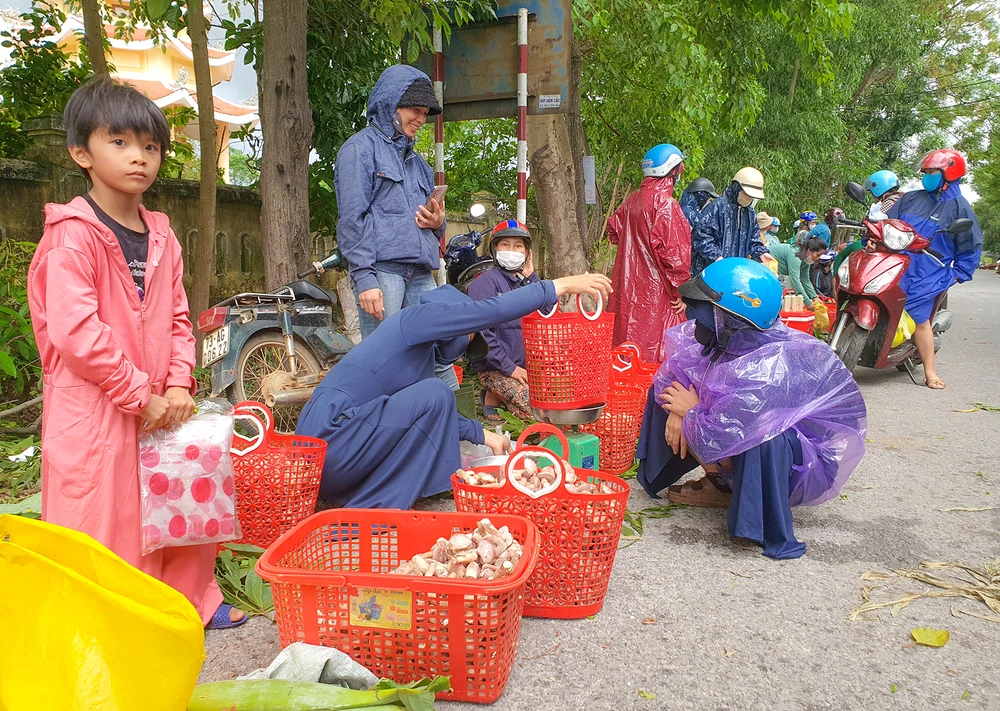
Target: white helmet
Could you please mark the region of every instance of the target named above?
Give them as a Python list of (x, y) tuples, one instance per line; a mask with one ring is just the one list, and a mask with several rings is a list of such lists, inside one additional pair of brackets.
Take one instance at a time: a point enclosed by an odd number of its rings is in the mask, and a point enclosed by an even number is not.
[(761, 200), (765, 198), (764, 189), (764, 178), (760, 171), (752, 167), (745, 167), (736, 173), (733, 179), (734, 182), (739, 183), (743, 191), (753, 199)]

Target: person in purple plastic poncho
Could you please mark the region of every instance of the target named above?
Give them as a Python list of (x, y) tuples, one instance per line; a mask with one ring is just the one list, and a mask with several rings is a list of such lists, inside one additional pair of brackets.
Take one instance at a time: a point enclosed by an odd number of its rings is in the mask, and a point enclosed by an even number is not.
[[(638, 480), (653, 498), (669, 486), (668, 497), (673, 502), (706, 507), (728, 507), (729, 534), (757, 542), (767, 556), (779, 559), (800, 558), (806, 548), (793, 534), (791, 506), (820, 504), (835, 497), (864, 454), (866, 408), (860, 392), (850, 373), (825, 343), (778, 323), (782, 288), (768, 268), (745, 258), (727, 258), (707, 266), (703, 273), (680, 288), (692, 320), (665, 332), (666, 360), (657, 372), (649, 393), (638, 448)], [(707, 473), (704, 478), (677, 486), (673, 484), (700, 464)]]

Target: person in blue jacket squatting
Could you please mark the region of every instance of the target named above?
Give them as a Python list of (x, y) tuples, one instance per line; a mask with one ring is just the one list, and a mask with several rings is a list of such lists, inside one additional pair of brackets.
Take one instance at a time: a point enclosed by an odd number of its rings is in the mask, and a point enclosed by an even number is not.
[[(935, 365), (934, 336), (930, 320), (939, 296), (955, 283), (963, 283), (972, 279), (980, 260), (983, 244), (983, 233), (970, 204), (961, 193), (960, 182), (966, 171), (966, 159), (954, 149), (940, 149), (929, 152), (921, 162), (923, 189), (904, 194), (889, 210), (888, 217), (906, 221), (923, 237), (931, 242), (930, 249), (940, 255), (940, 261), (928, 254), (908, 252), (910, 263), (899, 284), (907, 296), (905, 308), (916, 324), (914, 341), (924, 368), (925, 384), (931, 389), (944, 389), (947, 383), (938, 376)], [(955, 235), (946, 232), (948, 226), (959, 217), (973, 220), (973, 230)]]
[[(762, 546), (765, 555), (776, 559), (798, 558), (806, 549), (794, 536), (791, 506), (820, 504), (835, 497), (864, 454), (867, 408), (852, 376), (825, 342), (789, 329), (778, 320), (783, 287), (767, 267), (745, 258), (726, 258), (707, 266), (702, 273), (679, 288), (693, 319), (664, 333), (667, 358), (655, 375), (648, 397), (637, 452), (639, 482), (654, 499), (665, 487), (672, 502), (705, 507), (728, 508), (729, 535), (748, 539)], [(708, 476), (677, 486), (673, 484), (700, 464)]]
[(470, 358), (485, 356), (485, 341), (478, 333), (541, 309), (551, 309), (565, 294), (599, 294), (606, 301), (611, 292), (611, 281), (602, 274), (586, 274), (538, 282), (477, 302), (448, 284), (423, 294), (420, 303), (388, 316), (370, 336), (362, 340), (326, 375), (302, 411), (296, 433), (320, 438), (328, 442), (320, 493), (322, 499), (353, 508), (409, 508), (416, 499), (451, 490), (450, 476), (460, 467), (459, 439), (488, 446), (501, 455), (509, 446), (509, 440), (458, 414), (454, 394), (434, 373), (434, 361), (453, 362), (471, 349)]

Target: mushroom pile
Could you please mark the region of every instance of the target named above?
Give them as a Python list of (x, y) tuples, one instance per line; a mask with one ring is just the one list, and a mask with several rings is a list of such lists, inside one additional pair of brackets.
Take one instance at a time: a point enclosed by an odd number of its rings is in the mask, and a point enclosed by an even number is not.
[[(556, 477), (555, 469), (551, 465), (540, 467), (535, 460), (525, 457), (523, 461), (523, 468), (512, 470), (513, 478), (525, 488), (535, 492), (552, 487)], [(565, 473), (565, 488), (571, 493), (596, 495), (613, 493), (612, 487), (604, 482), (597, 484), (578, 478), (573, 467), (563, 459), (563, 466)], [(496, 473), (478, 472), (460, 469), (456, 473), (460, 480), (469, 485), (496, 488), (505, 483), (502, 470)]]
[(488, 580), (508, 576), (514, 569), (523, 552), (521, 544), (515, 541), (507, 526), (497, 529), (487, 517), (478, 522), (476, 529), (471, 534), (455, 533), (449, 539), (439, 538), (430, 551), (413, 556), (410, 560), (402, 562), (391, 574), (416, 576)]

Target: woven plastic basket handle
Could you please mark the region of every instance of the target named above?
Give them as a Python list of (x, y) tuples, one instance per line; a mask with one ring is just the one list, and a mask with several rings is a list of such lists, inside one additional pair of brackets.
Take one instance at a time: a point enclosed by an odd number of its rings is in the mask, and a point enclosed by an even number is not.
[[(273, 416), (270, 410), (262, 403), (250, 401), (244, 401), (234, 406), (233, 413), (234, 420), (243, 420), (252, 422), (255, 426), (258, 434), (253, 438), (248, 438), (234, 432), (231, 453), (236, 456), (244, 456), (258, 449), (273, 433)], [(238, 449), (236, 445), (241, 445)]]
[[(565, 475), (562, 459), (549, 450), (541, 447), (528, 446), (518, 448), (508, 459), (504, 466), (504, 487), (510, 487), (531, 498), (536, 499), (551, 493), (560, 491)], [(534, 491), (517, 481), (513, 476), (513, 472), (516, 468), (515, 464), (527, 458), (528, 456), (541, 457), (551, 460), (555, 471), (555, 479), (550, 486)]]
[[(585, 309), (582, 303), (581, 295), (577, 293), (577, 313), (587, 320), (592, 321), (599, 319), (603, 312), (604, 305), (603, 296), (598, 292), (597, 305), (597, 310), (592, 314), (588, 314)], [(546, 312), (539, 309), (537, 313), (544, 318), (550, 318), (556, 314), (559, 308), (559, 301), (557, 300), (550, 311)]]
[(562, 430), (548, 423), (535, 423), (526, 428), (518, 438), (516, 442), (515, 451), (525, 447), (525, 442), (528, 437), (534, 434), (549, 434), (554, 435), (558, 438), (563, 449), (564, 454), (567, 456), (569, 451), (568, 442)]

